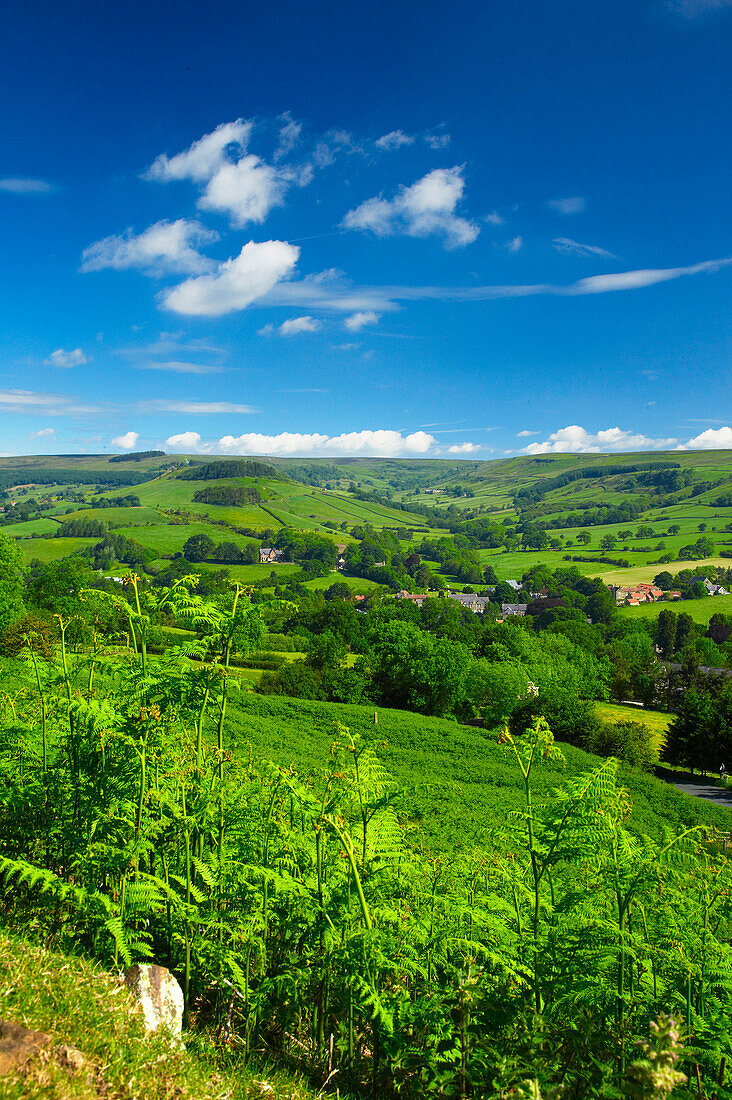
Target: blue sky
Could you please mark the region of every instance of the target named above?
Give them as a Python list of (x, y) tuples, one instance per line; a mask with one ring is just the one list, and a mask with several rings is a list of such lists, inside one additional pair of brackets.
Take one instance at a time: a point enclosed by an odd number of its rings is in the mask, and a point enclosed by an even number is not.
[(732, 4), (729, 0), (572, 0), (551, 4), (522, 0), (510, 5), (397, 2), (252, 5), (131, 2), (120, 6), (10, 0), (0, 42), (3, 111), (0, 171), (0, 419), (3, 454), (156, 448), (201, 453), (500, 457), (510, 453), (732, 446), (730, 387)]

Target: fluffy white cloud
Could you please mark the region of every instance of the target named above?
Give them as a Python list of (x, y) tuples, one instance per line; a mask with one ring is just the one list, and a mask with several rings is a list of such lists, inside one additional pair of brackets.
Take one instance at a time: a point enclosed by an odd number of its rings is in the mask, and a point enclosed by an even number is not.
[(285, 191), (292, 180), (275, 167), (268, 165), (255, 155), (247, 155), (235, 164), (224, 165), (209, 181), (198, 203), (201, 209), (229, 214), (233, 224), (240, 228), (250, 222), (261, 224), (266, 218), (273, 207), (283, 204)]
[(584, 257), (598, 256), (602, 258), (613, 259), (618, 259), (614, 254), (600, 247), (580, 243), (568, 238), (558, 237), (553, 240), (554, 247), (557, 251), (568, 254), (572, 254)]
[(505, 219), (495, 210), (484, 216), (483, 220), (488, 224), (496, 226), (504, 225)]
[(201, 441), (201, 436), (197, 432), (189, 431), (170, 436), (166, 441), (167, 446), (185, 451), (195, 451), (200, 449)]
[(560, 198), (548, 201), (547, 205), (558, 214), (565, 215), (569, 215), (583, 212), (585, 208), (585, 199), (579, 195), (574, 197)]
[(383, 135), (375, 141), (375, 146), (384, 151), (390, 151), (395, 150), (405, 145), (412, 145), (416, 139), (400, 130), (395, 130)]
[(732, 449), (732, 427), (724, 426), (717, 429), (708, 429), (689, 440), (680, 449), (687, 449), (691, 450), (698, 449), (702, 450), (711, 449)]
[(205, 316), (218, 316), (246, 308), (250, 303), (266, 294), (291, 273), (299, 256), (299, 248), (283, 241), (269, 241), (258, 243), (249, 241), (238, 256), (221, 263), (215, 272), (188, 279), (165, 293), (162, 300), (165, 308), (181, 314)]
[(88, 363), (89, 361), (83, 350), (79, 348), (71, 350), (58, 349), (54, 351), (44, 360), (44, 364), (60, 368), (70, 368)]
[(219, 168), (228, 162), (227, 151), (233, 149), (243, 153), (246, 149), (251, 135), (253, 122), (239, 119), (234, 122), (220, 125), (216, 130), (193, 143), (188, 149), (170, 158), (163, 154), (159, 155), (145, 174), (145, 178), (161, 182), (190, 179), (196, 182), (204, 182), (212, 177)]
[(113, 235), (96, 242), (85, 249), (82, 255), (81, 272), (99, 271), (107, 268), (121, 270), (134, 268), (158, 275), (169, 273), (195, 274), (210, 270), (214, 266), (214, 262), (197, 251), (198, 246), (218, 240), (218, 233), (208, 229), (196, 220), (180, 219), (173, 222), (163, 221), (155, 223), (139, 235), (134, 235), (130, 228), (123, 235)]
[(129, 431), (124, 434), (114, 438), (111, 441), (113, 445), (124, 449), (131, 450), (136, 444), (139, 437), (139, 433), (133, 431)]
[(524, 438), (539, 434), (537, 431), (527, 430), (522, 430), (517, 433), (517, 438)]
[(378, 323), (379, 315), (373, 311), (361, 311), (353, 314), (345, 319), (344, 326), (351, 331), (360, 331), (366, 326)]
[(555, 453), (602, 453), (614, 451), (650, 450), (672, 448), (679, 443), (676, 438), (651, 438), (614, 427), (591, 433), (579, 425), (570, 425), (551, 434), (547, 440), (529, 444), (521, 453), (532, 454)]
[(514, 254), (519, 252), (523, 246), (523, 240), (521, 236), (516, 236), (507, 242), (506, 247), (508, 251)]
[[(212, 133), (204, 136), (184, 151), (171, 158), (164, 154), (158, 157), (144, 177), (161, 182), (189, 179), (203, 188), (198, 203), (200, 209), (227, 214), (233, 225), (240, 227), (250, 223), (262, 224), (272, 208), (282, 204), (286, 190), (292, 183), (303, 186), (310, 182), (313, 172), (309, 164), (298, 168), (267, 164), (259, 156), (246, 153), (253, 125), (240, 119), (235, 122), (221, 125)], [(288, 116), (283, 116), (284, 124), (280, 130), (280, 142), (275, 154), (275, 161), (283, 160), (299, 138), (300, 126)]]
[(435, 235), (443, 236), (447, 247), (464, 246), (474, 241), (479, 233), (479, 227), (454, 213), (464, 191), (463, 167), (456, 166), (450, 169), (435, 169), (409, 187), (402, 187), (392, 201), (379, 197), (371, 198), (346, 214), (342, 224), (346, 228), (373, 232), (376, 236), (386, 236), (400, 233), (416, 237)]
[(461, 455), (472, 454), (484, 450), (484, 449), (477, 444), (470, 442), (464, 442), (466, 443), (452, 445), (447, 448), (447, 453), (453, 455)]
[(310, 316), (301, 316), (284, 321), (279, 327), (280, 334), (284, 336), (290, 336), (303, 333), (310, 333), (318, 331), (321, 327), (321, 322)]
[(50, 183), (41, 179), (27, 178), (4, 178), (0, 180), (0, 190), (16, 194), (46, 194), (55, 190), (54, 186)]
[[(165, 444), (172, 449), (186, 449), (209, 453), (241, 455), (311, 456), (338, 457), (348, 456), (391, 457), (439, 453), (435, 437), (422, 431), (405, 435), (397, 431), (380, 429), (346, 433), (336, 436), (317, 433), (298, 433), (284, 432), (277, 435), (266, 435), (258, 433), (247, 433), (237, 437), (226, 435), (217, 441), (205, 442), (198, 433), (190, 431), (169, 437)], [(447, 453), (470, 453), (478, 447), (468, 443), (468, 450), (461, 445)]]
[(55, 434), (55, 430), (49, 427), (35, 431), (30, 432), (28, 436), (29, 439), (33, 439), (44, 438), (49, 437)]

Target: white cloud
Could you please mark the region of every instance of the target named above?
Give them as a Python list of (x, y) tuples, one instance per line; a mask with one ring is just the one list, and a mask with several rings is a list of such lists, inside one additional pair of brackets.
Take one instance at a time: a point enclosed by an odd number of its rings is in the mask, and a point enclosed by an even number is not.
[(687, 441), (680, 449), (695, 450), (732, 449), (732, 427), (724, 426), (717, 429), (708, 429), (697, 436)]
[(539, 431), (526, 430), (522, 430), (517, 433), (517, 438), (521, 438), (530, 437), (539, 434)]
[(166, 441), (166, 445), (170, 447), (187, 451), (200, 449), (201, 441), (201, 436), (197, 432), (189, 431), (169, 437)]
[(249, 433), (236, 437), (230, 435), (224, 436), (217, 441), (204, 441), (198, 433), (189, 431), (169, 437), (165, 443), (169, 448), (194, 450), (203, 453), (246, 455), (306, 456), (340, 457), (348, 456), (387, 457), (448, 453), (455, 454), (467, 454), (479, 449), (475, 444), (459, 444), (445, 451), (440, 450), (435, 437), (422, 431), (405, 435), (398, 431), (380, 429), (346, 433), (336, 436), (317, 433), (299, 433), (283, 432), (277, 435)]
[(54, 351), (44, 360), (44, 364), (60, 368), (70, 368), (81, 365), (87, 364), (89, 360), (81, 348), (76, 348), (71, 350), (58, 349)]
[(204, 316), (218, 316), (246, 308), (250, 303), (271, 291), (278, 283), (292, 272), (299, 256), (299, 248), (283, 241), (269, 241), (256, 243), (249, 241), (238, 256), (221, 263), (215, 272), (188, 279), (165, 293), (162, 300), (165, 308), (181, 314)]
[(447, 448), (447, 453), (452, 455), (471, 454), (484, 450), (480, 445), (470, 442), (463, 442), (465, 443), (452, 445)]
[(600, 247), (580, 243), (568, 238), (558, 237), (553, 240), (554, 249), (563, 253), (577, 255), (583, 257), (598, 256), (602, 258), (613, 259), (618, 259), (614, 254)]
[(216, 130), (196, 141), (186, 150), (170, 158), (163, 154), (159, 155), (145, 174), (145, 178), (161, 182), (189, 179), (199, 183), (207, 181), (228, 161), (227, 150), (232, 149), (242, 152), (246, 151), (253, 127), (253, 122), (239, 119), (234, 122), (220, 125)]
[(424, 140), (429, 147), (434, 150), (439, 150), (448, 146), (451, 141), (451, 136), (447, 133), (432, 133), (424, 135)]
[(402, 187), (392, 201), (377, 197), (371, 198), (346, 214), (341, 224), (346, 228), (373, 232), (377, 236), (400, 234), (416, 237), (433, 235), (444, 236), (446, 247), (459, 247), (473, 242), (479, 234), (479, 226), (456, 215), (455, 211), (463, 195), (465, 184), (462, 165), (449, 169), (435, 169), (409, 187)]
[(27, 435), (29, 439), (33, 439), (44, 438), (49, 437), (55, 434), (55, 430), (50, 427), (31, 432)]
[(112, 439), (111, 441), (113, 445), (124, 449), (131, 450), (136, 444), (140, 434), (132, 430)]
[(520, 251), (523, 246), (523, 240), (521, 236), (516, 236), (506, 243), (506, 249), (510, 252), (514, 254)]
[(0, 180), (0, 190), (16, 194), (48, 194), (56, 189), (51, 183), (40, 179), (28, 178), (4, 178)]
[[(227, 214), (234, 226), (241, 227), (249, 223), (262, 224), (272, 208), (283, 203), (285, 192), (291, 184), (306, 185), (312, 179), (312, 169), (308, 164), (298, 168), (267, 164), (259, 156), (246, 153), (254, 124), (240, 119), (233, 123), (224, 124), (194, 143), (186, 150), (169, 159), (165, 154), (158, 157), (145, 175), (147, 179), (162, 182), (189, 179), (203, 188), (198, 203), (200, 209)], [(280, 141), (274, 157), (279, 161), (292, 149), (300, 134), (300, 126), (287, 115), (280, 130)]]
[(400, 130), (395, 130), (383, 135), (375, 141), (375, 145), (380, 149), (384, 151), (390, 151), (395, 150), (405, 145), (412, 145), (416, 139)]
[(285, 112), (280, 118), (281, 126), (279, 132), (279, 142), (273, 158), (276, 162), (283, 159), (288, 156), (299, 140), (302, 129), (302, 125), (291, 118), (290, 112)]
[(45, 416), (78, 415), (97, 413), (102, 411), (99, 407), (82, 403), (74, 396), (16, 389), (11, 390), (0, 390), (0, 412), (6, 413), (29, 414), (37, 414)]
[(496, 226), (503, 225), (505, 220), (498, 212), (494, 210), (484, 216), (483, 220), (488, 224)]
[(684, 267), (664, 269), (643, 269), (632, 271), (587, 277), (566, 288), (562, 292), (570, 295), (579, 294), (603, 293), (611, 291), (643, 288), (684, 276), (707, 272), (713, 272), (732, 263), (732, 258), (715, 261), (708, 261)]
[(344, 325), (348, 330), (356, 332), (369, 325), (378, 324), (379, 316), (375, 311), (361, 311), (353, 314), (345, 319)]
[(570, 215), (583, 212), (585, 208), (585, 199), (579, 195), (574, 197), (560, 198), (548, 201), (547, 204), (552, 210), (562, 215)]
[(668, 449), (678, 444), (678, 440), (674, 438), (651, 438), (615, 427), (591, 433), (579, 425), (570, 425), (551, 434), (547, 440), (529, 444), (521, 453), (532, 454), (555, 453), (600, 453), (620, 451)]
[(141, 402), (138, 407), (142, 411), (148, 412), (153, 411), (198, 414), (254, 414), (260, 411), (250, 405), (227, 402), (206, 402), (160, 398)]
[(287, 188), (292, 179), (289, 173), (285, 175), (277, 168), (267, 164), (256, 155), (247, 155), (236, 163), (222, 166), (208, 183), (198, 203), (201, 209), (229, 214), (233, 225), (241, 227), (250, 222), (262, 224), (273, 207), (282, 205)]
[(82, 255), (81, 272), (93, 272), (109, 268), (120, 270), (135, 268), (156, 275), (170, 273), (195, 274), (210, 270), (214, 265), (213, 261), (199, 253), (196, 247), (219, 239), (219, 235), (195, 220), (179, 219), (173, 222), (161, 221), (154, 224), (137, 236), (129, 229), (123, 234), (110, 236), (94, 243), (85, 249)]
[(137, 369), (152, 370), (185, 374), (204, 375), (222, 373), (226, 368), (220, 366), (180, 361), (150, 361), (135, 364)]
[(318, 331), (321, 327), (321, 322), (308, 315), (299, 317), (288, 319), (279, 326), (279, 331), (282, 336), (290, 336), (305, 333), (310, 333)]
[(302, 309), (321, 309), (347, 312), (372, 310), (376, 312), (394, 311), (400, 301), (427, 301), (464, 302), (485, 301), (536, 296), (576, 296), (642, 288), (687, 276), (716, 272), (732, 265), (732, 256), (682, 267), (663, 269), (649, 269), (588, 277), (569, 284), (513, 284), (478, 286), (353, 286), (337, 271), (328, 271), (296, 281), (280, 282), (260, 303), (267, 306), (292, 306)]

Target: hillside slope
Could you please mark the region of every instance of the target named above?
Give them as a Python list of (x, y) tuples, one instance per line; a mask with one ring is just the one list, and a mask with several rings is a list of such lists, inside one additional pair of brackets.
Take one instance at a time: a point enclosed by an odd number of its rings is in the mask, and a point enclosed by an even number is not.
[[(324, 769), (340, 724), (370, 740), (402, 789), (400, 810), (408, 824), (409, 842), (437, 851), (458, 851), (499, 842), (498, 834), (507, 824), (509, 814), (521, 808), (523, 795), (518, 772), (506, 748), (498, 744), (493, 734), (449, 720), (422, 716), (410, 712), (353, 705), (334, 704), (248, 694), (231, 704), (230, 719), (238, 758), (252, 757), (257, 761), (270, 761), (316, 776)], [(727, 830), (732, 827), (732, 816), (727, 810), (690, 798), (658, 779), (624, 766), (620, 777), (629, 790), (633, 806), (628, 826), (641, 833), (657, 836), (664, 828), (704, 824)], [(567, 777), (599, 766), (600, 758), (568, 745), (561, 745), (567, 765), (544, 761), (536, 766), (535, 780), (539, 797), (546, 796)]]

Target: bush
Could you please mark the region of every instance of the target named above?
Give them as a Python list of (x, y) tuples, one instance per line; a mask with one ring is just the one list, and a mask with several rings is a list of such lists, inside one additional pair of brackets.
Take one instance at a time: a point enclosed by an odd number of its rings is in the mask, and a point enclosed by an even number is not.
[(626, 719), (614, 723), (598, 722), (590, 732), (584, 748), (598, 755), (615, 757), (631, 765), (651, 772), (658, 762), (658, 752), (654, 745), (651, 731), (645, 723)]
[(52, 660), (55, 653), (56, 631), (52, 623), (34, 614), (30, 613), (17, 621), (5, 630), (0, 637), (0, 654), (9, 657), (17, 657), (27, 644), (29, 635), (31, 647), (36, 654), (46, 660)]

